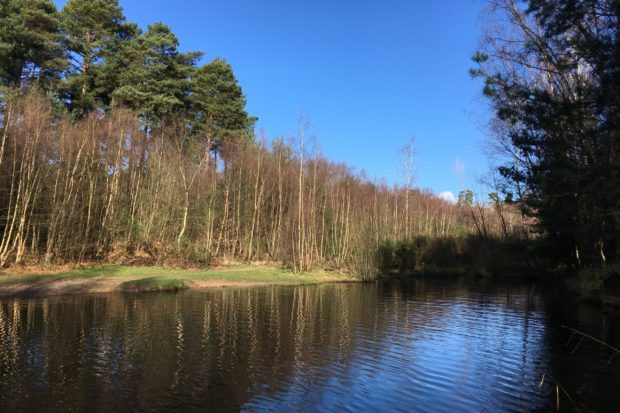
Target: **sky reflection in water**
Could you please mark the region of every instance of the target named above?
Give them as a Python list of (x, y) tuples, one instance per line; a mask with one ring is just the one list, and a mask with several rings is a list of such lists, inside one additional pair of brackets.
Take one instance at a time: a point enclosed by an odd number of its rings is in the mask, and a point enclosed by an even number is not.
[(612, 341), (620, 337), (617, 320), (593, 310), (566, 311), (563, 303), (532, 287), (497, 285), (467, 286), (463, 284), (422, 280), (407, 286), (344, 284), (314, 286), (215, 290), (203, 293), (153, 294), (114, 294), (0, 301), (0, 411), (31, 410), (43, 407), (47, 410), (189, 410), (308, 411), (526, 411), (550, 409), (555, 401), (548, 385), (537, 388), (543, 372), (557, 377), (582, 407), (604, 409), (615, 405), (615, 389), (620, 388), (620, 366), (605, 367), (608, 353), (586, 342), (574, 355), (564, 346), (568, 333), (560, 328), (565, 321)]

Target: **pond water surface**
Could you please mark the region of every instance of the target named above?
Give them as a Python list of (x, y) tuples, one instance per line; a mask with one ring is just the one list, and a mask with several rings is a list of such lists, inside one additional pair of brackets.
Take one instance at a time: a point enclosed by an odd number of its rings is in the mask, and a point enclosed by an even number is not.
[[(338, 284), (298, 287), (269, 287), (173, 293), (112, 294), (0, 300), (0, 411), (169, 411), (409, 411), (500, 412), (547, 411), (556, 409), (555, 379), (582, 411), (620, 411), (620, 356), (608, 363), (611, 351), (589, 340), (565, 346), (570, 334), (562, 325), (578, 328), (617, 347), (620, 341), (620, 319), (588, 305), (573, 303), (536, 287), (515, 284), (479, 283), (474, 286), (453, 280), (420, 280), (407, 284)], [(569, 398), (561, 391), (560, 410), (575, 410)]]

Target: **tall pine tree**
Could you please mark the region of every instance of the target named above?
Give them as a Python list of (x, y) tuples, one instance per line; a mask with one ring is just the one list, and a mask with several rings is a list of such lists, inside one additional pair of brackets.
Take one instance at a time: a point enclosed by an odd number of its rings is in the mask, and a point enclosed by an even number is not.
[(213, 150), (218, 150), (225, 141), (234, 141), (246, 144), (253, 140), (253, 129), (257, 118), (249, 116), (245, 108), (247, 101), (230, 65), (225, 60), (217, 58), (211, 62), (197, 69), (193, 78), (191, 88), (192, 128), (195, 134), (199, 135), (206, 141), (210, 142)]
[(101, 68), (107, 57), (118, 48), (120, 43), (135, 35), (136, 26), (132, 24), (127, 24), (121, 8), (118, 4), (118, 0), (68, 0), (61, 13), (61, 20), (64, 37), (65, 46), (70, 56), (71, 66), (66, 76), (66, 81), (63, 87), (64, 97), (73, 113), (77, 116), (81, 116), (98, 107), (104, 107), (111, 90), (101, 89), (101, 83), (97, 81), (101, 75)]
[[(142, 120), (147, 128), (152, 129), (157, 126), (160, 120), (185, 110), (189, 94), (190, 80), (195, 64), (201, 53), (196, 52), (182, 53), (178, 51), (179, 42), (168, 26), (161, 23), (157, 23), (149, 26), (147, 31), (131, 41), (125, 42), (119, 52), (114, 64), (122, 64), (126, 67), (118, 67), (118, 86), (112, 94), (114, 100), (117, 104), (129, 107), (135, 111)], [(115, 72), (113, 67), (106, 72)]]

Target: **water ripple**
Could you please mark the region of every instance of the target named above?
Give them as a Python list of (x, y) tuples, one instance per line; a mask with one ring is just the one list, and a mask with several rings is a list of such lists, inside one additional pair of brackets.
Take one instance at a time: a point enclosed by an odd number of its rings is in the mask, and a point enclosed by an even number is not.
[[(554, 396), (537, 387), (543, 372), (563, 379), (562, 386), (571, 389), (583, 410), (602, 410), (619, 405), (615, 390), (620, 386), (620, 369), (604, 369), (608, 355), (598, 347), (585, 345), (575, 355), (563, 345), (566, 338), (559, 326), (567, 321), (557, 317), (559, 307), (550, 307), (544, 295), (520, 286), (476, 286), (420, 281), (411, 286), (367, 285), (336, 285), (213, 290), (207, 293), (149, 294), (110, 294), (92, 296), (0, 301), (0, 411), (34, 410), (43, 405), (50, 411), (87, 410), (283, 411), (358, 412), (367, 411), (475, 412), (547, 410), (553, 406)], [(588, 314), (591, 318), (578, 318), (572, 324), (593, 331), (606, 316), (590, 309), (576, 314)], [(600, 333), (619, 338), (617, 320), (609, 319)]]

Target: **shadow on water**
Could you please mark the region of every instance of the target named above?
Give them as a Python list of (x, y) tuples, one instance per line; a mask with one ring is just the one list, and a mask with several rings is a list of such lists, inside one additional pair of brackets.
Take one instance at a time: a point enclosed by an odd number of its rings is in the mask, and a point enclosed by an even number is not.
[[(473, 286), (457, 281), (421, 279), (406, 285), (382, 284), (343, 284), (297, 287), (269, 287), (195, 292), (75, 296), (0, 301), (0, 410), (180, 410), (214, 410), (395, 411), (544, 411), (555, 407), (555, 397), (547, 386), (537, 387), (544, 372), (558, 379), (583, 410), (608, 411), (617, 407), (620, 384), (620, 360), (606, 366), (609, 354), (598, 345), (583, 342), (573, 355), (565, 343), (569, 333), (560, 327), (566, 323), (615, 344), (620, 340), (618, 319), (589, 306), (566, 303), (552, 293), (528, 285), (487, 283)], [(561, 407), (570, 411), (570, 405), (562, 401)]]

